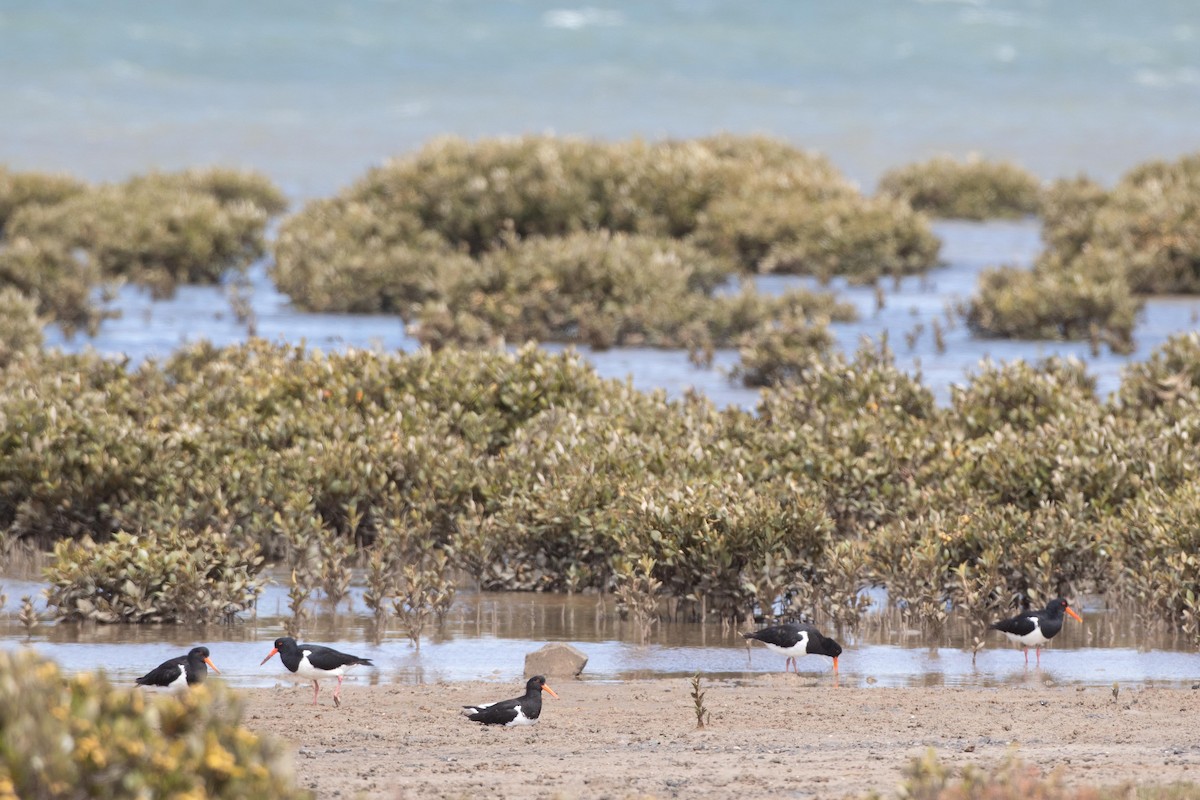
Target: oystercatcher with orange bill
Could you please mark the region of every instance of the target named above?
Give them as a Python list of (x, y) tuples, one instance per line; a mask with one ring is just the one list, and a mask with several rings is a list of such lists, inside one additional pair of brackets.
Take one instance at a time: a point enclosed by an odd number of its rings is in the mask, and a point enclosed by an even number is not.
[(291, 672), (313, 681), (314, 689), (313, 704), (317, 704), (320, 686), (319, 680), (323, 678), (336, 677), (338, 682), (333, 694), (334, 706), (340, 706), (340, 691), (345, 671), (348, 667), (356, 665), (374, 666), (371, 660), (344, 653), (322, 645), (298, 644), (293, 637), (282, 637), (275, 640), (273, 648), (260, 664), (264, 664), (278, 653), (285, 667)]
[(179, 656), (164, 662), (145, 675), (136, 679), (136, 685), (164, 687), (172, 691), (180, 691), (191, 685), (201, 683), (206, 679), (209, 666), (219, 675), (220, 671), (210, 659), (210, 652), (207, 647), (200, 646), (191, 649), (186, 655)]
[(809, 654), (825, 655), (832, 658), (834, 673), (838, 671), (838, 658), (842, 652), (842, 646), (831, 638), (825, 636), (814, 626), (803, 623), (786, 623), (743, 634), (744, 639), (761, 641), (770, 650), (787, 656), (785, 663), (785, 673), (790, 665), (798, 675), (797, 658)]
[(993, 623), (989, 628), (1003, 632), (1008, 639), (1020, 645), (1024, 651), (1026, 666), (1028, 662), (1028, 648), (1032, 647), (1036, 649), (1038, 666), (1040, 666), (1040, 650), (1046, 643), (1060, 632), (1064, 623), (1064, 612), (1080, 622), (1081, 618), (1069, 605), (1067, 600), (1061, 597), (1050, 601), (1043, 610), (1023, 613), (1017, 616)]
[(542, 705), (542, 691), (546, 692), (556, 699), (559, 697), (547, 683), (544, 676), (539, 675), (531, 678), (527, 681), (525, 694), (521, 697), (503, 701), (476, 705), (464, 706), (462, 713), (472, 720), (485, 724), (506, 726), (510, 727), (535, 724), (540, 716)]

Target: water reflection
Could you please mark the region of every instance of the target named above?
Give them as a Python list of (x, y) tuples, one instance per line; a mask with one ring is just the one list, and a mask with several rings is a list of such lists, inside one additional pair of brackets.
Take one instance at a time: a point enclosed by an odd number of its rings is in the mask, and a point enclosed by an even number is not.
[[(301, 637), (374, 659), (379, 669), (358, 671), (350, 680), (367, 683), (430, 683), (469, 680), (511, 680), (522, 672), (525, 654), (550, 641), (569, 641), (589, 656), (584, 680), (613, 681), (652, 677), (689, 677), (699, 670), (710, 680), (797, 680), (796, 686), (835, 685), (830, 659), (812, 656), (799, 659), (800, 676), (783, 674), (784, 658), (756, 645), (748, 646), (734, 627), (690, 622), (663, 622), (655, 626), (643, 645), (633, 626), (615, 618), (613, 601), (599, 596), (514, 593), (461, 593), (445, 622), (423, 638), (419, 653), (394, 620), (378, 643), (371, 640), (371, 618), (361, 600), (361, 587), (353, 588), (350, 604), (316, 614)], [(841, 686), (864, 687), (1063, 685), (1191, 685), (1200, 680), (1200, 658), (1194, 645), (1165, 626), (1141, 627), (1131, 613), (1083, 603), (1084, 624), (1068, 624), (1042, 655), (1040, 669), (993, 631), (974, 661), (969, 648), (974, 632), (964, 624), (951, 624), (934, 639), (929, 633), (906, 626), (895, 612), (872, 614), (857, 631), (839, 637), (845, 648), (837, 681)], [(282, 634), (287, 600), (283, 586), (270, 585), (256, 610), (231, 625), (195, 626), (161, 625), (106, 626), (41, 624), (29, 637), (10, 611), (0, 622), (0, 648), (32, 647), (72, 671), (102, 667), (115, 679), (127, 683), (165, 659), (200, 643), (209, 645), (224, 680), (239, 686), (267, 686), (294, 680), (276, 664), (259, 665), (274, 638)], [(2, 580), (11, 610), (15, 585), (26, 593), (39, 585)]]

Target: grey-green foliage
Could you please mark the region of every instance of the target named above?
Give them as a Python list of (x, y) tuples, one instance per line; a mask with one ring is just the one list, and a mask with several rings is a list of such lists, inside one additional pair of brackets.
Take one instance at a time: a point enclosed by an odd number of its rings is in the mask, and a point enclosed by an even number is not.
[(644, 343), (697, 349), (732, 344), (733, 338), (773, 316), (769, 301), (758, 304), (759, 317), (739, 326), (715, 288), (735, 273), (772, 270), (819, 275), (845, 274), (864, 281), (921, 271), (935, 264), (938, 246), (925, 219), (900, 202), (864, 198), (825, 158), (767, 138), (725, 136), (683, 141), (601, 143), (565, 138), (529, 137), (472, 142), (443, 138), (371, 172), (335, 198), (314, 201), (283, 222), (275, 251), (272, 279), (297, 304), (309, 310), (386, 311), (400, 314), (431, 345), (546, 339), (603, 345)]
[(1012, 218), (1036, 214), (1040, 208), (1041, 186), (1037, 177), (1016, 164), (973, 156), (961, 161), (945, 156), (889, 170), (880, 177), (878, 194), (908, 202), (913, 208), (937, 217), (971, 219)]
[(1171, 162), (1153, 160), (1134, 167), (1109, 192), (1086, 178), (1055, 182), (1046, 192), (1043, 205), (1045, 250), (1039, 255), (1031, 272), (1004, 267), (983, 272), (978, 295), (972, 301), (967, 320), (976, 332), (992, 336), (1091, 340), (1096, 347), (1103, 343), (1122, 353), (1133, 349), (1133, 327), (1142, 306), (1141, 297), (1152, 293), (1200, 293), (1200, 154), (1190, 154)]
[[(764, 390), (757, 410), (720, 409), (700, 396), (675, 400), (598, 377), (575, 353), (551, 354), (532, 346), (508, 353), (456, 349), (389, 355), (355, 351), (331, 355), (259, 342), (223, 349), (200, 345), (134, 370), (92, 355), (32, 354), (0, 368), (0, 525), (10, 538), (63, 548), (58, 563), (67, 610), (95, 600), (98, 574), (141, 569), (109, 546), (118, 531), (138, 531), (135, 551), (145, 548), (149, 574), (175, 574), (176, 587), (161, 590), (148, 578), (106, 584), (117, 605), (102, 612), (130, 620), (151, 610), (147, 597), (174, 594), (193, 603), (200, 584), (180, 584), (171, 559), (204, 556), (219, 541), (218, 559), (243, 586), (253, 576), (255, 547), (275, 563), (352, 540), (373, 568), (372, 608), (390, 608), (403, 587), (391, 542), (400, 520), (415, 519), (405, 552), (419, 553), (435, 578), (441, 563), (460, 565), (485, 589), (614, 590), (636, 558), (661, 597), (684, 612), (739, 617), (786, 591), (806, 614), (851, 626), (861, 612), (858, 590), (875, 581), (909, 599), (925, 625), (959, 592), (978, 609), (991, 607), (1000, 592), (1041, 596), (1088, 587), (1132, 597), (1148, 592), (1135, 575), (1174, 569), (1169, 596), (1147, 595), (1154, 614), (1183, 625), (1195, 613), (1200, 584), (1173, 559), (1186, 528), (1169, 521), (1162, 505), (1187, 501), (1200, 473), (1193, 451), (1200, 424), (1192, 398), (1200, 381), (1186, 369), (1194, 341), (1172, 340), (1144, 366), (1129, 372), (1119, 398), (1105, 402), (1093, 396), (1093, 378), (1073, 362), (982, 367), (942, 409), (918, 378), (899, 370), (886, 346), (865, 346), (853, 356), (813, 356), (789, 384)], [(416, 575), (406, 578), (420, 601), (436, 605)]]

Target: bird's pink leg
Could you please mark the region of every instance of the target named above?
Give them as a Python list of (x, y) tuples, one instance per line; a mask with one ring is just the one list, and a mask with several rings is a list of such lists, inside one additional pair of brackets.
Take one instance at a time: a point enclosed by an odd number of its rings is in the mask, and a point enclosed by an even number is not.
[(1023, 648), (1025, 656), (1025, 661), (1026, 667), (1028, 664), (1028, 648)]
[(313, 705), (317, 704), (318, 700), (317, 700), (319, 693), (319, 682), (316, 680), (314, 680), (314, 694)]
[(1041, 647), (1037, 648), (1036, 662), (1038, 667), (1040, 667), (1040, 655)]
[(340, 691), (342, 683), (343, 678), (339, 674), (338, 678), (338, 682), (333, 693), (333, 699), (336, 707), (340, 707)]

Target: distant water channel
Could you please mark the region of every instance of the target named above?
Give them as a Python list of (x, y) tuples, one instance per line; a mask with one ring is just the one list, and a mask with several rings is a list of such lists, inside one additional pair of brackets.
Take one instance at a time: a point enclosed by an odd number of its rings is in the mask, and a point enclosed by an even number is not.
[[(920, 376), (942, 404), (949, 401), (951, 385), (964, 383), (983, 361), (1035, 360), (1052, 356), (1075, 357), (1086, 363), (1102, 397), (1118, 388), (1125, 364), (1142, 360), (1172, 334), (1195, 329), (1200, 318), (1200, 297), (1163, 297), (1150, 299), (1135, 331), (1136, 350), (1129, 355), (1092, 354), (1087, 343), (982, 339), (974, 337), (950, 311), (974, 295), (980, 270), (1002, 264), (1029, 266), (1041, 249), (1040, 226), (1036, 220), (1011, 222), (936, 222), (933, 230), (942, 240), (942, 266), (924, 276), (884, 282), (884, 306), (879, 308), (875, 289), (834, 282), (826, 288), (859, 308), (859, 321), (831, 326), (840, 348), (852, 354), (865, 336), (877, 341), (886, 335), (901, 368)], [(116, 299), (121, 318), (106, 321), (95, 339), (79, 336), (67, 340), (57, 329), (48, 329), (47, 345), (74, 352), (90, 348), (110, 357), (127, 357), (134, 365), (150, 358), (163, 359), (183, 345), (205, 340), (219, 346), (245, 342), (252, 333), (269, 341), (293, 343), (329, 351), (357, 347), (387, 352), (416, 350), (419, 346), (396, 316), (381, 315), (313, 314), (296, 311), (271, 283), (262, 264), (250, 273), (250, 321), (239, 321), (233, 313), (225, 287), (182, 287), (170, 301), (155, 301), (143, 290), (127, 286)], [(732, 384), (726, 374), (738, 359), (735, 350), (718, 351), (712, 369), (693, 367), (684, 352), (630, 347), (597, 352), (581, 346), (579, 350), (602, 377), (629, 379), (641, 390), (665, 389), (672, 398), (691, 390), (702, 393), (721, 406), (755, 407), (759, 392)], [(811, 280), (790, 276), (763, 276), (756, 280), (761, 291), (778, 292), (800, 284), (820, 289)], [(943, 329), (943, 349), (938, 347), (932, 332), (936, 324)], [(546, 345), (547, 349), (562, 350), (562, 345)]]
[[(632, 626), (615, 618), (613, 599), (593, 595), (461, 592), (442, 626), (429, 625), (418, 652), (395, 619), (379, 642), (373, 641), (368, 614), (357, 588), (335, 614), (322, 605), (301, 638), (374, 659), (379, 668), (358, 670), (351, 682), (418, 684), (478, 680), (520, 683), (525, 654), (549, 642), (569, 642), (589, 656), (582, 680), (609, 682), (645, 678), (687, 678), (699, 670), (707, 679), (739, 681), (782, 673), (784, 659), (755, 643), (749, 650), (736, 629), (692, 622), (658, 623), (643, 644)], [(973, 664), (967, 631), (951, 628), (936, 648), (921, 631), (907, 629), (890, 613), (869, 613), (857, 631), (841, 637), (845, 650), (840, 660), (839, 686), (868, 687), (1051, 685), (1188, 687), (1200, 683), (1200, 656), (1191, 643), (1161, 627), (1142, 631), (1132, 616), (1083, 599), (1079, 604), (1085, 623), (1068, 620), (1063, 631), (1042, 654), (1040, 669), (994, 631)], [(292, 681), (276, 659), (260, 667), (275, 638), (284, 634), (288, 600), (285, 586), (271, 583), (261, 597), (257, 609), (230, 625), (40, 625), (29, 638), (15, 619), (22, 595), (40, 593), (40, 584), (4, 579), (7, 602), (0, 626), (0, 648), (32, 648), (73, 672), (101, 668), (116, 682), (130, 682), (162, 661), (201, 643), (208, 645), (224, 680), (234, 686), (269, 686)], [(798, 685), (833, 684), (830, 659), (810, 656), (800, 659)]]

